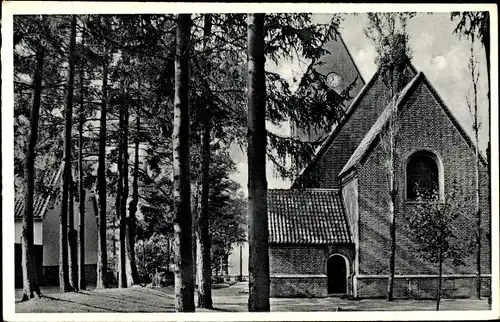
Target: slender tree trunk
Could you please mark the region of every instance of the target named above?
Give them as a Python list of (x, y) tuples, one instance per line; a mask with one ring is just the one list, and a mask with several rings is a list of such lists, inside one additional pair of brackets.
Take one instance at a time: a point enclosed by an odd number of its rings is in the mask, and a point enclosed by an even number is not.
[[(488, 138), (487, 151), (488, 171), (488, 175), (491, 175), (491, 129), (492, 125), (491, 118), (491, 86), (490, 51), (490, 12), (485, 12), (486, 16), (485, 31), (483, 34), (483, 43), (485, 50), (486, 61), (487, 73), (487, 84), (488, 88), (487, 92), (488, 106)], [(492, 263), (492, 252), (490, 246), (489, 257), (489, 262)], [(491, 194), (488, 194), (488, 204), (491, 205)], [(488, 300), (491, 302), (491, 292)]]
[[(72, 121), (74, 94), (74, 74), (75, 58), (76, 36), (76, 16), (73, 16), (71, 26), (69, 66), (69, 72), (67, 94), (67, 99), (65, 120), (64, 161), (64, 166), (62, 190), (62, 204), (60, 216), (60, 239), (59, 270), (59, 281), (61, 291), (66, 292), (72, 289), (69, 281), (68, 236), (68, 230), (74, 230), (74, 227), (68, 227), (68, 221), (69, 191), (71, 188), (72, 174), (71, 176), (72, 156)], [(76, 252), (74, 245), (71, 245), (71, 253)]]
[(442, 280), (443, 262), (444, 261), (443, 254), (443, 231), (445, 223), (443, 221), (441, 212), (439, 212), (440, 218), (440, 225), (439, 246), (439, 259), (438, 257), (439, 263), (439, 271), (438, 284), (437, 297), (436, 310), (439, 311), (440, 304), (441, 298)]
[(119, 222), (119, 237), (118, 241), (119, 243), (118, 266), (118, 287), (123, 288), (127, 288), (126, 263), (126, 241), (125, 243), (126, 235), (126, 215), (123, 211), (122, 205), (124, 198), (126, 202), (124, 194), (124, 179), (125, 175), (124, 170), (124, 164), (126, 161), (124, 157), (124, 146), (123, 141), (124, 137), (123, 133), (125, 124), (124, 123), (124, 111), (125, 107), (121, 105), (119, 115), (119, 132), (117, 145), (118, 153), (117, 160), (118, 178), (117, 183), (116, 212), (116, 217)]
[(239, 260), (239, 281), (242, 282), (243, 280), (243, 270), (242, 265), (243, 267), (242, 254), (242, 246), (240, 243), (239, 249), (240, 253)]
[(70, 250), (69, 263), (69, 278), (71, 286), (74, 291), (78, 291), (79, 287), (78, 282), (78, 233), (75, 228), (74, 213), (74, 185), (73, 176), (71, 175), (69, 195), (69, 214), (68, 221), (69, 229), (68, 238)]
[(478, 109), (478, 104), (477, 100), (478, 96), (477, 84), (479, 79), (479, 75), (477, 71), (474, 50), (475, 38), (474, 34), (471, 34), (470, 60), (469, 67), (472, 83), (472, 102), (468, 102), (469, 109), (472, 115), (473, 122), (474, 144), (475, 142), (474, 153), (474, 165), (475, 195), (476, 233), (476, 246), (477, 244), (476, 263), (477, 276), (476, 285), (476, 294), (478, 299), (481, 299), (481, 250), (482, 252), (481, 237), (482, 233), (481, 224), (480, 194), (479, 171), (479, 141), (478, 134), (479, 136)]
[(442, 268), (443, 264), (442, 251), (442, 247), (440, 247), (439, 258), (439, 273), (438, 282), (437, 299), (436, 310), (439, 311), (440, 304), (441, 298), (442, 280)]
[(201, 204), (201, 208), (199, 214), (197, 229), (197, 264), (199, 284), (198, 285), (198, 307), (208, 308), (212, 308), (211, 285), (211, 272), (210, 249), (211, 247), (209, 231), (209, 214), (208, 210), (209, 202), (209, 183), (210, 149), (210, 132), (211, 122), (207, 119), (204, 129), (202, 146), (202, 181)]
[[(68, 219), (69, 229), (68, 239), (69, 243), (69, 279), (73, 290), (78, 291), (79, 287), (78, 282), (78, 233), (75, 228), (74, 215), (74, 194), (75, 192), (74, 187), (73, 174), (70, 170), (69, 203), (69, 215)], [(72, 102), (74, 99), (74, 83), (75, 67), (77, 58), (76, 53), (76, 28), (77, 20), (76, 16), (73, 15), (71, 25), (70, 54), (69, 68), (70, 70), (70, 76), (69, 80), (71, 84), (69, 89), (72, 93)], [(70, 162), (72, 165), (73, 159), (73, 152), (70, 155)], [(72, 129), (70, 132), (70, 143), (72, 146)]]
[(106, 204), (107, 186), (105, 173), (106, 151), (106, 128), (107, 106), (107, 94), (108, 62), (107, 55), (105, 55), (103, 66), (102, 98), (100, 122), (99, 151), (98, 172), (98, 183), (99, 205), (100, 209), (98, 215), (98, 251), (97, 274), (97, 279), (96, 288), (103, 288), (107, 287), (106, 275), (107, 271), (107, 257), (106, 234)]
[(127, 204), (129, 192), (129, 164), (128, 141), (129, 113), (129, 106), (128, 104), (124, 106), (123, 125), (122, 153), (123, 161), (123, 185), (121, 206), (124, 228), (124, 245), (125, 275), (126, 288), (132, 285), (136, 282), (133, 279), (131, 263), (132, 252), (131, 248), (132, 246), (130, 242), (133, 237), (131, 236), (129, 222), (127, 215)]
[[(80, 100), (79, 123), (78, 129), (79, 135), (79, 141), (78, 145), (79, 149), (78, 158), (78, 165), (79, 173), (78, 177), (79, 191), (79, 286), (80, 290), (86, 290), (85, 265), (85, 198), (86, 200), (83, 178), (84, 178), (83, 165), (83, 136), (84, 114), (84, 61), (82, 58), (81, 62), (79, 78), (80, 78)], [(83, 32), (81, 46), (84, 47), (85, 41), (85, 34)]]
[(32, 107), (30, 113), (30, 132), (27, 139), (27, 153), (25, 167), (25, 176), (27, 191), (25, 201), (25, 206), (22, 223), (22, 264), (23, 286), (23, 295), (22, 300), (24, 301), (41, 295), (36, 274), (34, 259), (34, 226), (33, 222), (35, 181), (34, 180), (34, 168), (36, 156), (35, 148), (38, 136), (38, 125), (42, 86), (42, 74), (44, 54), (44, 49), (40, 43), (36, 53), (36, 66), (33, 84), (34, 90)]
[(399, 73), (395, 74), (394, 70), (390, 70), (390, 90), (393, 110), (390, 118), (388, 131), (389, 139), (389, 169), (388, 173), (389, 181), (389, 193), (390, 197), (389, 206), (390, 228), (390, 245), (389, 268), (389, 273), (387, 293), (387, 301), (390, 302), (394, 300), (394, 284), (395, 268), (396, 246), (396, 207), (397, 193), (395, 175), (395, 159), (396, 153), (395, 144), (397, 113), (397, 99), (394, 95), (400, 90), (395, 88), (399, 83)]
[[(477, 284), (477, 295), (478, 299), (481, 299), (481, 257), (482, 245), (481, 241), (482, 229), (482, 223), (480, 203), (480, 193), (479, 170), (479, 133), (478, 110), (478, 104), (477, 100), (478, 96), (477, 82), (479, 77), (474, 76), (475, 65), (472, 71), (473, 83), (473, 109), (473, 127), (475, 142), (475, 147), (474, 151), (475, 155), (475, 197), (476, 199), (475, 210), (477, 218)], [(471, 52), (473, 58), (474, 56), (473, 48), (474, 42), (474, 35), (472, 35), (472, 41)], [(489, 86), (488, 88), (488, 101), (489, 99)], [(489, 64), (489, 57), (488, 59), (488, 66)], [(489, 43), (489, 37), (488, 39), (488, 45)], [(488, 77), (488, 83), (489, 81), (489, 75)], [(488, 70), (489, 72), (489, 65)]]
[(191, 226), (193, 235), (192, 242), (192, 272), (194, 280), (194, 285), (195, 291), (196, 293), (198, 284), (197, 268), (198, 264), (197, 261), (198, 247), (197, 249), (198, 237), (198, 228), (197, 230), (198, 222), (198, 215), (200, 207), (200, 190), (199, 178), (200, 176), (199, 171), (193, 176), (197, 177), (195, 179), (191, 179), (191, 192), (192, 196), (191, 201), (191, 211), (192, 219)]
[(174, 192), (174, 225), (175, 247), (175, 295), (176, 299), (175, 306), (177, 312), (195, 312), (194, 297), (194, 284), (192, 270), (192, 223), (190, 199), (191, 197), (189, 155), (189, 50), (191, 23), (191, 14), (178, 14), (177, 19), (175, 70), (175, 89), (174, 118), (172, 139), (173, 143), (173, 170)]
[(487, 88), (488, 110), (488, 122), (489, 126), (488, 135), (488, 154), (487, 152), (489, 174), (490, 173), (491, 165), (491, 121), (490, 123), (491, 117), (491, 81), (490, 58), (490, 16), (489, 12), (486, 12), (485, 23), (485, 28), (482, 41), (485, 49), (485, 53), (487, 73), (487, 82), (488, 90)]
[(138, 204), (138, 197), (139, 199), (138, 191), (139, 161), (140, 130), (140, 107), (137, 108), (136, 129), (135, 149), (134, 164), (133, 174), (132, 193), (132, 199), (129, 204), (129, 219), (128, 217), (129, 234), (128, 236), (130, 248), (130, 253), (127, 253), (131, 268), (132, 280), (132, 284), (138, 283), (140, 279), (137, 269), (135, 254), (135, 245), (136, 223), (136, 215)]
[[(205, 106), (205, 122), (203, 131), (202, 146), (202, 169), (201, 173), (202, 177), (201, 208), (199, 213), (199, 217), (197, 221), (197, 263), (198, 289), (198, 307), (209, 308), (213, 307), (211, 291), (211, 243), (209, 231), (209, 196), (210, 152), (210, 145), (211, 129), (212, 125), (210, 111), (210, 105)], [(212, 18), (210, 14), (205, 14), (204, 20), (204, 47), (206, 50), (206, 42), (211, 33)], [(206, 74), (210, 71), (206, 68)]]
[(268, 236), (267, 199), (266, 160), (266, 150), (267, 138), (265, 125), (266, 103), (264, 37), (264, 14), (250, 14), (248, 20), (248, 133), (248, 148), (247, 152), (248, 158), (248, 210), (249, 256), (249, 293), (248, 308), (250, 312), (270, 310), (269, 294), (270, 290)]
[(395, 263), (396, 241), (396, 233), (395, 210), (395, 203), (396, 195), (395, 190), (391, 190), (391, 201), (389, 206), (389, 210), (391, 219), (390, 228), (390, 243), (391, 248), (390, 250), (389, 271), (389, 275), (387, 295), (387, 301), (393, 301), (394, 299), (393, 291), (394, 287)]

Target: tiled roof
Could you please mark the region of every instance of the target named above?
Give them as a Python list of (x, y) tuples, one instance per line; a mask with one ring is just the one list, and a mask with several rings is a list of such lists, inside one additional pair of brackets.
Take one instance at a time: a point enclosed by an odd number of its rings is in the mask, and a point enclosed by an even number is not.
[(274, 189), (268, 190), (268, 216), (269, 238), (269, 243), (318, 244), (327, 244), (350, 243), (352, 242), (347, 220), (339, 191), (334, 189), (292, 189), (288, 190)]
[[(54, 194), (53, 191), (60, 182), (62, 175), (63, 163), (59, 168), (59, 169), (42, 174), (47, 180), (47, 186), (51, 192), (42, 195), (40, 194), (35, 194), (34, 199), (34, 204), (33, 219), (43, 219), (44, 216), (49, 205), (52, 201), (52, 198)], [(15, 206), (14, 219), (22, 219), (25, 208), (25, 195), (15, 193)]]

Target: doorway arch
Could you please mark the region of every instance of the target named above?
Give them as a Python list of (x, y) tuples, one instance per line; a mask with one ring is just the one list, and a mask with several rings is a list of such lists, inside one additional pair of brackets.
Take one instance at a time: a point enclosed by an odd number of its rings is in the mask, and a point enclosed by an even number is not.
[(328, 294), (347, 294), (349, 267), (348, 261), (343, 255), (337, 254), (332, 254), (327, 260)]

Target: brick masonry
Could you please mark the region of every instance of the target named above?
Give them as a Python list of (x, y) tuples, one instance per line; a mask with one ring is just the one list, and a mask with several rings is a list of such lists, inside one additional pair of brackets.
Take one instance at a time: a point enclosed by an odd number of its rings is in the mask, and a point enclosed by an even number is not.
[(284, 276), (271, 276), (270, 297), (327, 297), (327, 275), (322, 276), (304, 276), (300, 277)]
[[(444, 196), (455, 186), (461, 189), (460, 198), (464, 200), (475, 195), (474, 155), (471, 148), (441, 107), (427, 84), (421, 82), (400, 113), (397, 138), (396, 171), (395, 175), (398, 194), (396, 209), (397, 240), (396, 259), (396, 274), (437, 274), (437, 265), (427, 262), (418, 256), (417, 246), (411, 241), (406, 223), (416, 204), (406, 200), (406, 186), (405, 169), (406, 161), (414, 152), (422, 150), (429, 151), (436, 155), (442, 164)], [(387, 192), (388, 179), (384, 166), (385, 159), (383, 149), (379, 143), (365, 162), (359, 168), (357, 173), (359, 200), (359, 249), (358, 258), (360, 274), (377, 275), (388, 274), (388, 255), (390, 251), (389, 237), (389, 221), (388, 208), (389, 196)], [(480, 203), (482, 214), (482, 274), (490, 274), (490, 211), (488, 199), (489, 185), (486, 166), (481, 163), (479, 169), (481, 193)], [(457, 221), (454, 231), (461, 241), (464, 248), (473, 241), (475, 230), (476, 218), (473, 198), (468, 201), (463, 209), (463, 214)], [(371, 297), (386, 293), (386, 279), (356, 279), (358, 296)], [(444, 265), (444, 274), (476, 274), (476, 253), (472, 252), (465, 260), (465, 266), (456, 266), (448, 261)], [(475, 276), (465, 278), (458, 278), (447, 279), (446, 283), (454, 283), (458, 286), (452, 296), (465, 297), (473, 294), (475, 287)], [(413, 285), (436, 283), (436, 278), (415, 278)], [(405, 286), (397, 287), (399, 294), (412, 297), (417, 296)], [(489, 294), (489, 278), (484, 278), (483, 283), (484, 293)], [(430, 298), (434, 294), (431, 287)], [(404, 283), (401, 279), (396, 284)]]
[(341, 255), (348, 260), (348, 294), (352, 293), (351, 275), (352, 277), (352, 260), (354, 252), (354, 245), (288, 245), (272, 244), (269, 249), (270, 253), (271, 297), (326, 297), (328, 289), (327, 286), (328, 281), (327, 272), (327, 261), (330, 256), (336, 254)]
[[(359, 101), (356, 107), (352, 111), (346, 122), (335, 138), (332, 144), (326, 149), (324, 153), (303, 177), (298, 182), (306, 187), (323, 188), (340, 188), (340, 182), (336, 177), (342, 169), (365, 135), (378, 118), (380, 114), (386, 106), (389, 99), (389, 95), (382, 80), (376, 74), (367, 86), (371, 86)], [(410, 71), (411, 77), (415, 75)]]
[[(411, 277), (396, 277), (394, 283), (394, 297), (397, 299), (405, 299), (409, 298), (420, 299), (433, 299), (437, 298), (438, 277), (432, 277), (417, 276)], [(442, 298), (468, 298), (475, 297), (476, 279), (473, 275), (469, 277), (443, 277), (442, 282)], [(377, 277), (361, 278), (356, 278), (357, 291), (356, 298), (385, 298), (387, 290), (387, 277)], [(482, 296), (488, 296), (491, 294), (491, 277), (482, 277)]]
[[(395, 177), (398, 192), (395, 211), (396, 219), (396, 297), (430, 298), (435, 297), (437, 265), (427, 262), (418, 255), (417, 246), (409, 237), (407, 222), (416, 203), (406, 200), (406, 162), (413, 153), (423, 150), (433, 153), (439, 160), (444, 197), (454, 187), (460, 188), (460, 199), (469, 198), (461, 216), (453, 229), (464, 246), (474, 244), (476, 217), (474, 213), (475, 178), (473, 150), (454, 120), (444, 111), (440, 98), (424, 76), (416, 83), (400, 112), (396, 146), (396, 162)], [(386, 293), (390, 246), (389, 231), (390, 219), (388, 213), (389, 197), (384, 152), (380, 144), (376, 144), (357, 168), (356, 173), (344, 182), (342, 194), (355, 244), (349, 250), (350, 273), (352, 281), (349, 286), (349, 295), (361, 297), (383, 297)], [(308, 186), (316, 188), (340, 188), (340, 181), (337, 175), (387, 103), (387, 95), (380, 80), (375, 79), (371, 89), (366, 93), (338, 136), (306, 174), (312, 177)], [(327, 274), (316, 267), (324, 267), (330, 250), (312, 245), (303, 250), (283, 246), (271, 251), (271, 274)], [(473, 250), (465, 260), (465, 266), (456, 266), (448, 261), (444, 265), (444, 297), (469, 297), (474, 294), (476, 281), (476, 254)], [(480, 163), (479, 169), (482, 221), (482, 253), (481, 274), (486, 275), (482, 280), (483, 294), (488, 295), (491, 291), (489, 274), (491, 273), (489, 178), (486, 164)], [(278, 291), (295, 295), (298, 286), (304, 287), (308, 294), (321, 294), (315, 290), (321, 283), (315, 281), (312, 287), (304, 285), (303, 278), (279, 278), (272, 281), (275, 296)]]

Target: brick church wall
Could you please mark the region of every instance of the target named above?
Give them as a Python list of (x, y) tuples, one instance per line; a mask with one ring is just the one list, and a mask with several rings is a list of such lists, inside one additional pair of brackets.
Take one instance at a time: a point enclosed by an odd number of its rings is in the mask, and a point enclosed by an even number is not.
[(326, 266), (325, 257), (325, 248), (320, 246), (273, 246), (270, 249), (270, 274), (310, 274), (312, 275), (325, 274), (325, 264)]
[[(463, 191), (462, 196), (474, 196), (474, 166), (473, 151), (441, 108), (428, 87), (421, 83), (400, 113), (397, 142), (396, 169), (396, 182), (398, 190), (396, 217), (397, 226), (396, 275), (437, 274), (437, 265), (425, 261), (418, 256), (417, 247), (410, 239), (406, 223), (415, 204), (406, 200), (405, 191), (405, 166), (407, 158), (418, 150), (427, 150), (437, 155), (443, 165), (445, 194), (452, 189), (454, 180)], [(388, 208), (389, 196), (387, 191), (388, 181), (384, 166), (385, 159), (382, 147), (378, 144), (358, 172), (359, 204), (359, 274), (378, 277), (357, 279), (358, 296), (372, 296), (376, 294), (384, 294), (386, 287), (386, 278), (382, 279), (380, 275), (387, 275), (390, 249), (389, 240), (389, 219)], [(485, 166), (480, 164), (482, 193), (481, 204), (483, 217), (482, 256), (482, 274), (490, 274), (490, 253), (488, 236), (490, 214), (487, 197), (489, 184)], [(474, 234), (476, 220), (473, 211), (473, 203), (469, 202), (469, 206), (464, 208), (463, 215), (457, 222), (455, 233), (466, 244)], [(466, 266), (456, 267), (449, 263), (445, 263), (443, 273), (448, 275), (453, 274), (461, 276), (466, 275), (473, 279), (476, 268), (475, 253), (466, 258)], [(459, 286), (455, 294), (468, 294), (467, 288), (471, 282), (463, 279), (451, 278), (449, 284), (453, 280)], [(413, 283), (432, 283), (432, 277), (425, 280), (414, 278)], [(486, 288), (490, 280), (485, 278)], [(396, 285), (404, 282), (397, 280)]]
[[(332, 145), (330, 145), (323, 155), (312, 168), (308, 175), (306, 175), (303, 181), (306, 187), (323, 188), (340, 188), (340, 183), (337, 176), (365, 135), (377, 119), (389, 100), (389, 95), (382, 80), (378, 77), (374, 76), (375, 78), (370, 81), (371, 85), (367, 84), (366, 86), (371, 86), (364, 96), (360, 98), (358, 105), (353, 111), (341, 130), (336, 137)], [(413, 72), (409, 72), (411, 78), (414, 76)]]
[[(335, 254), (340, 254), (349, 260), (349, 267), (352, 267), (353, 249), (353, 245), (271, 245), (269, 249), (271, 283), (270, 288), (270, 293), (271, 297), (323, 297), (327, 296), (327, 288), (328, 278), (326, 270), (327, 260), (330, 255)], [(349, 277), (348, 290), (352, 290), (351, 280)]]

